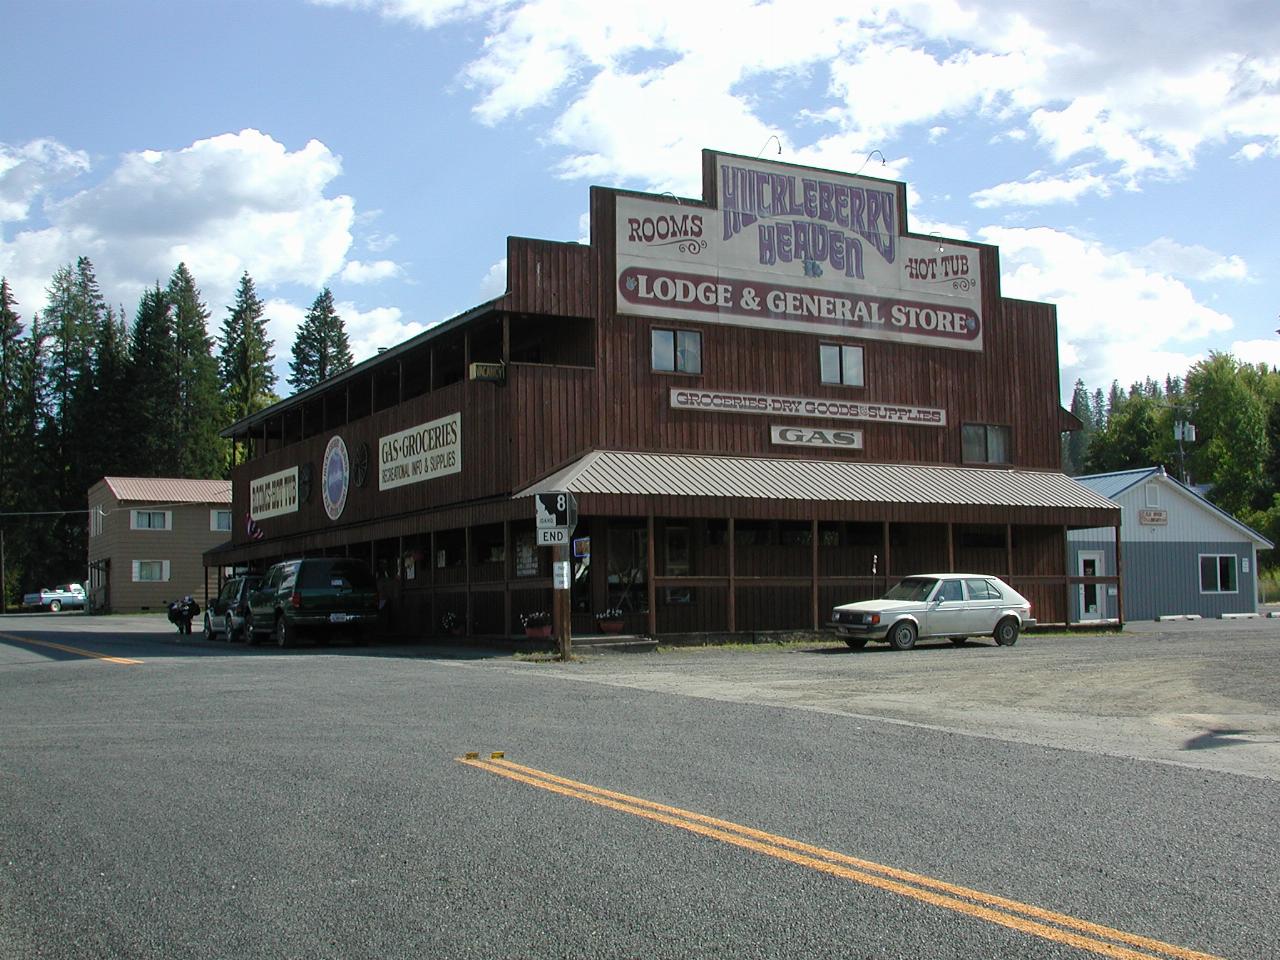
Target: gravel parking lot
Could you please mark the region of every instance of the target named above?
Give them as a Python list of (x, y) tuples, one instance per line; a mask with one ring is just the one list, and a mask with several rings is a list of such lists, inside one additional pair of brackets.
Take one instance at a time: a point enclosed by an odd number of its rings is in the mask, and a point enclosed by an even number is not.
[(998, 648), (985, 638), (956, 649), (946, 642), (922, 644), (914, 651), (900, 653), (878, 645), (856, 652), (832, 642), (791, 649), (696, 648), (632, 657), (594, 656), (565, 672), (582, 680), (727, 701), (764, 704), (863, 718), (868, 736), (881, 723), (913, 724), (1003, 740), (1188, 766), (1274, 780), (1280, 779), (1280, 619), (1128, 624), (1123, 633), (1091, 635), (1027, 635), (1012, 648)]

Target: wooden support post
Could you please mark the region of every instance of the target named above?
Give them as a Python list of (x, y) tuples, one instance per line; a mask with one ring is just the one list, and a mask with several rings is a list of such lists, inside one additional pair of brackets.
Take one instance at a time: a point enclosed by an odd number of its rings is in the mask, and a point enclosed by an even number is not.
[(1122, 541), (1121, 537), (1122, 529), (1121, 524), (1117, 523), (1115, 530), (1115, 545), (1117, 589), (1117, 619), (1122, 627), (1124, 623), (1123, 596), (1123, 587), (1122, 578), (1123, 574)]
[(1064, 582), (1064, 625), (1069, 628), (1071, 623), (1070, 614), (1072, 595), (1072, 586), (1070, 581), (1071, 573), (1071, 562), (1069, 533), (1067, 525), (1062, 525), (1063, 542)]
[(883, 592), (887, 592), (889, 587), (890, 567), (890, 525), (888, 520), (884, 520), (882, 526), (883, 548), (883, 573), (885, 580)]
[[(571, 612), (570, 589), (554, 589), (554, 567), (553, 570), (553, 622), (558, 641), (560, 660), (567, 662), (572, 658)], [(553, 561), (557, 564), (569, 564), (570, 549), (568, 545), (561, 544), (554, 546)]]
[(503, 635), (511, 635), (512, 613), (511, 583), (513, 576), (514, 559), (510, 531), (511, 525), (510, 520), (503, 521), (504, 562), (503, 615)]
[(735, 574), (736, 570), (735, 549), (735, 522), (733, 517), (729, 517), (727, 533), (728, 544), (728, 585), (727, 608), (727, 624), (728, 632), (732, 633), (736, 632), (736, 587)]
[(954, 535), (954, 524), (949, 521), (946, 525), (947, 535), (947, 542), (948, 572), (955, 572)]
[(1006, 567), (1007, 579), (1011, 580), (1013, 575), (1013, 557), (1012, 534), (1012, 524), (1006, 524)]
[(811, 573), (812, 629), (815, 633), (819, 628), (819, 616), (820, 594), (819, 579), (818, 522), (816, 518), (811, 520)]
[(647, 632), (650, 638), (655, 638), (657, 631), (656, 605), (657, 601), (656, 578), (655, 521), (653, 514), (648, 514), (647, 519), (647, 555), (646, 559), (647, 581), (646, 585), (647, 597)]

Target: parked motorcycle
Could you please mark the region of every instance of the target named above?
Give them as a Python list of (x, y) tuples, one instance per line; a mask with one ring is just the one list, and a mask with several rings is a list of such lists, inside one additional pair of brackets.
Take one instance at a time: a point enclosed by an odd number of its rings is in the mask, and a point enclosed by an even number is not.
[(192, 634), (192, 620), (199, 614), (201, 609), (197, 602), (189, 595), (179, 600), (173, 601), (168, 608), (168, 620), (176, 625), (179, 634)]

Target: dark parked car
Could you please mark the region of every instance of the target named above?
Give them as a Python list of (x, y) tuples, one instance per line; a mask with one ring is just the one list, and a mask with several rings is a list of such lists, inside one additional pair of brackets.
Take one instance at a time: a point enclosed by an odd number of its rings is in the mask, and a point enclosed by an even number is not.
[(246, 615), (248, 611), (248, 594), (262, 582), (261, 575), (247, 575), (232, 578), (226, 581), (218, 595), (210, 601), (204, 615), (204, 639), (222, 638), (231, 641), (243, 639)]
[(336, 633), (362, 641), (377, 623), (378, 597), (374, 575), (367, 564), (357, 559), (325, 557), (286, 561), (271, 566), (257, 589), (251, 590), (245, 628), (246, 640), (251, 644), (261, 637), (271, 635), (281, 647), (289, 646), (300, 631), (313, 632), (317, 638), (323, 640)]

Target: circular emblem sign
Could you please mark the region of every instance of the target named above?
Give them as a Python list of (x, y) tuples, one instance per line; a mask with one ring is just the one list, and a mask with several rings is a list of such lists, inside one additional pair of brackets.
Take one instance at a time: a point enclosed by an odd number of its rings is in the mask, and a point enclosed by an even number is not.
[(322, 497), (326, 513), (331, 520), (337, 520), (342, 514), (347, 497), (350, 473), (350, 467), (348, 453), (345, 443), (340, 436), (333, 436), (328, 444), (322, 462)]

